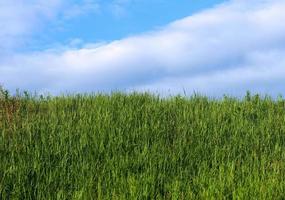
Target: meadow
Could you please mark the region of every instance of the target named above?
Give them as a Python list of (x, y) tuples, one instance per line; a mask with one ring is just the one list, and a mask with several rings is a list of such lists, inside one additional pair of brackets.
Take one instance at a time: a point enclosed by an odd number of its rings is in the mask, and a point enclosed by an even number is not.
[(27, 93), (12, 96), (3, 90), (0, 96), (0, 199), (168, 199), (285, 199), (285, 100), (281, 98), (275, 99), (248, 94), (240, 99), (225, 96), (221, 99), (213, 99), (199, 95), (189, 97), (175, 96), (164, 98), (148, 93), (132, 93), (92, 94), (52, 96), (34, 96)]

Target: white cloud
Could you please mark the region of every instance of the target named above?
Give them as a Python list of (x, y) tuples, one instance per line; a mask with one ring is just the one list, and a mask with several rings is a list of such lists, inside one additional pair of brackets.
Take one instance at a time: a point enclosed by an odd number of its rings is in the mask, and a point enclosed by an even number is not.
[(40, 0), (37, 1), (33, 0), (1, 0), (0, 5), (0, 49), (1, 47), (0, 54), (3, 49), (7, 49), (15, 47), (20, 45), (20, 43), (26, 41), (22, 38), (29, 36), (34, 30), (39, 28), (41, 20), (50, 20), (54, 18), (59, 9), (61, 5), (61, 0), (48, 0), (50, 1)]
[(185, 89), (188, 94), (197, 91), (216, 96), (226, 93), (238, 95), (244, 94), (246, 90), (272, 94), (285, 93), (281, 86), (285, 84), (285, 28), (283, 24), (285, 19), (285, 1), (279, 0), (257, 1), (234, 0), (227, 3), (172, 23), (162, 29), (97, 46), (92, 45), (77, 50), (49, 51), (23, 55), (16, 55), (12, 58), (4, 60), (0, 63), (0, 79), (4, 85), (11, 89), (20, 88), (57, 93), (61, 91), (82, 92), (88, 91), (133, 90), (147, 90), (164, 93), (180, 93)]
[(85, 0), (80, 3), (76, 4), (72, 4), (67, 7), (64, 11), (62, 15), (63, 15), (63, 20), (67, 20), (73, 18), (74, 18), (81, 15), (86, 15), (90, 13), (99, 13), (100, 11), (100, 5), (97, 1), (91, 0)]
[(70, 19), (78, 16), (87, 14), (91, 12), (99, 12), (99, 5), (93, 0), (85, 0), (80, 3), (74, 3), (68, 0), (1, 0), (0, 5), (0, 56), (8, 51), (12, 52), (19, 47), (26, 44), (32, 36), (38, 33), (41, 34), (45, 27), (48, 22), (63, 23)]
[[(111, 12), (114, 16), (118, 18), (122, 18), (128, 16), (129, 13), (128, 10), (131, 6), (136, 4), (137, 3), (145, 2), (148, 0), (113, 0), (109, 3), (109, 7)], [(156, 2), (152, 0), (151, 2)]]

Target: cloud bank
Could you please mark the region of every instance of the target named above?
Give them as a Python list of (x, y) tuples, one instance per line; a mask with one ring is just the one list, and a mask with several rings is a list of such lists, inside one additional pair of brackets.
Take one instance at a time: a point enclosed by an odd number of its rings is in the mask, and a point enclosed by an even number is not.
[(186, 18), (173, 22), (166, 26), (159, 29), (106, 44), (86, 44), (84, 48), (60, 51), (50, 50), (25, 54), (15, 54), (0, 61), (0, 82), (12, 90), (19, 88), (57, 94), (61, 92), (73, 92), (110, 91), (115, 90), (130, 91), (134, 90), (155, 92), (171, 94), (184, 93), (191, 94), (195, 91), (212, 96), (219, 96), (224, 94), (237, 95), (243, 95), (247, 90), (274, 95), (279, 94), (285, 94), (285, 37), (285, 2), (281, 0), (254, 0), (250, 1), (242, 0), (233, 0)]

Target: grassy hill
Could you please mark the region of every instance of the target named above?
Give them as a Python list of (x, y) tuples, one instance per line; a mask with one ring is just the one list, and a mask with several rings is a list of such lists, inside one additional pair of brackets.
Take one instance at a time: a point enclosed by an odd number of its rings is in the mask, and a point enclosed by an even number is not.
[(285, 101), (248, 95), (241, 100), (227, 97), (218, 101), (197, 95), (189, 98), (177, 96), (164, 99), (148, 94), (128, 94), (114, 93), (110, 95), (79, 95), (55, 97), (32, 97), (26, 94), (12, 97), (2, 91), (0, 102), (0, 199), (211, 199), (285, 199)]

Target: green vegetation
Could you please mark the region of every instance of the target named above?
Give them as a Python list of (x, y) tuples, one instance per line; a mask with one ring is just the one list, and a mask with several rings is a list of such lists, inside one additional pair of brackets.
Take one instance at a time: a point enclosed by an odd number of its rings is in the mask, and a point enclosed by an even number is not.
[(285, 199), (285, 103), (284, 99), (273, 100), (268, 97), (261, 98), (257, 95), (248, 94), (241, 100), (227, 97), (217, 100), (195, 95), (189, 98), (178, 96), (165, 99), (149, 94), (130, 94), (114, 93), (110, 95), (99, 94), (95, 95), (80, 95), (53, 97), (31, 96), (27, 94), (11, 96), (2, 89), (0, 97), (0, 199), (194, 199)]

